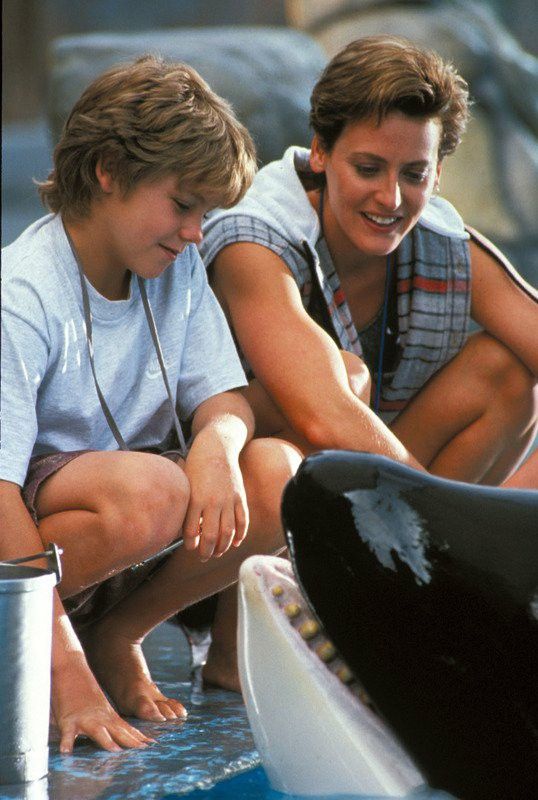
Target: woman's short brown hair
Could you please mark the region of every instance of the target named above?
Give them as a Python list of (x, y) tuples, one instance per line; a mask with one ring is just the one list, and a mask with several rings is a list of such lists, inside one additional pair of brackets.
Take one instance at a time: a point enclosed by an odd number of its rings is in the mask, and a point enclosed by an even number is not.
[(464, 132), (469, 116), (469, 100), (467, 84), (452, 65), (444, 61), (433, 51), (421, 48), (404, 38), (386, 35), (380, 35), (361, 38), (350, 43), (329, 62), (314, 88), (311, 99), (310, 123), (325, 150), (330, 151), (346, 125), (351, 122), (373, 117), (379, 122), (392, 111), (400, 111), (410, 116), (439, 119), (442, 129), (438, 154), (441, 159), (455, 150)]
[(91, 202), (101, 194), (95, 171), (99, 159), (105, 157), (108, 166), (126, 195), (139, 181), (155, 179), (169, 173), (177, 174), (181, 180), (210, 187), (223, 207), (229, 207), (239, 201), (251, 183), (256, 170), (255, 149), (248, 131), (235, 117), (229, 104), (214, 93), (194, 69), (184, 64), (166, 62), (159, 57), (147, 55), (135, 61), (117, 65), (96, 78), (84, 92), (70, 113), (54, 152), (54, 167), (47, 180), (39, 185), (40, 198), (52, 210), (77, 219), (89, 213)]

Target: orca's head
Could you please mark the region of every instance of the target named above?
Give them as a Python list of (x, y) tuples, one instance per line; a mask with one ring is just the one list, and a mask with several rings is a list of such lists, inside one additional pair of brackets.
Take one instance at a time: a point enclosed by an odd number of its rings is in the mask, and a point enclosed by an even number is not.
[(433, 478), (377, 456), (330, 451), (307, 458), (283, 497), (283, 517), (291, 560), (255, 558), (245, 562), (241, 572), (240, 656), (242, 684), (256, 741), (275, 789), (300, 792), (339, 792), (401, 796), (425, 781), (464, 800), (516, 800), (533, 796), (538, 765), (538, 637), (536, 615), (538, 493), (485, 488)]

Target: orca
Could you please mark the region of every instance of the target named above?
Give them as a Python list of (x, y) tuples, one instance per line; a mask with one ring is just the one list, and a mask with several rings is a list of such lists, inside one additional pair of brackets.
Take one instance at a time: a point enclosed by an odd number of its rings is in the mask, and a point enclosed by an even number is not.
[(283, 494), (282, 513), (291, 564), (282, 558), (252, 557), (241, 566), (239, 652), (241, 683), (254, 738), (273, 788), (299, 794), (335, 793), (400, 797), (428, 791), (465, 800), (522, 800), (538, 796), (538, 492), (477, 486), (438, 478), (377, 455), (343, 451), (326, 451), (307, 457)]

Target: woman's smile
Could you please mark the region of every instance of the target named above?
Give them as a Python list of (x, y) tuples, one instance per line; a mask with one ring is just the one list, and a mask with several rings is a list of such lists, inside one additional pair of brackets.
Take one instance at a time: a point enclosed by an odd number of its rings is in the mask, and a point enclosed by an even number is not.
[(394, 215), (386, 216), (371, 213), (364, 211), (360, 212), (368, 224), (369, 223), (373, 230), (378, 230), (385, 233), (394, 231), (398, 226), (403, 218), (403, 217)]

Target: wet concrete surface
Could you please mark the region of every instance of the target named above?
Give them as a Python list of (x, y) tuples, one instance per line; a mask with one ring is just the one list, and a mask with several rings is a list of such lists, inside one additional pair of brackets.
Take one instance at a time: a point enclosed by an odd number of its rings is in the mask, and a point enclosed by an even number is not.
[(46, 778), (30, 784), (0, 788), (0, 800), (125, 800), (131, 798), (138, 800), (160, 800), (168, 795), (180, 796), (211, 787), (218, 781), (258, 766), (259, 762), (242, 699), (239, 694), (216, 689), (203, 689), (198, 675), (190, 676), (190, 653), (184, 636), (179, 628), (167, 622), (152, 632), (143, 645), (153, 678), (165, 693), (178, 698), (187, 708), (189, 715), (185, 722), (154, 723), (129, 720), (149, 736), (156, 739), (156, 743), (143, 750), (125, 750), (120, 753), (110, 753), (97, 749), (87, 739), (78, 742), (72, 755), (66, 756), (59, 753), (57, 741), (50, 741), (49, 774)]

